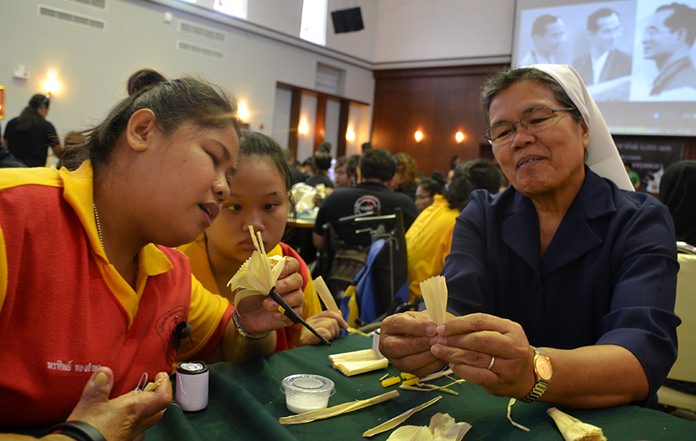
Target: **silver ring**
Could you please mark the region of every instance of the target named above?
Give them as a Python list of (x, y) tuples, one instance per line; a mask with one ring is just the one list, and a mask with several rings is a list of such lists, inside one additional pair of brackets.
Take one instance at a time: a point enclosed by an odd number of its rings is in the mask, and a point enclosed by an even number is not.
[(487, 367), (488, 370), (492, 370), (493, 367), (495, 363), (496, 357), (492, 355), (491, 354), (491, 359)]

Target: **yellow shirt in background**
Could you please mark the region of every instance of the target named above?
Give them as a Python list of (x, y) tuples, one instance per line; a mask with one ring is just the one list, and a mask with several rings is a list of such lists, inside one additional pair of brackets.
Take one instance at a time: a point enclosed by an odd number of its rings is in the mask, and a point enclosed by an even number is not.
[(456, 217), (460, 214), (459, 210), (450, 208), (446, 199), (441, 195), (434, 195), (434, 202), (420, 213), (405, 235), (407, 245), (410, 303), (421, 297), (420, 282), (430, 277), (440, 274), (446, 257), (450, 251)]

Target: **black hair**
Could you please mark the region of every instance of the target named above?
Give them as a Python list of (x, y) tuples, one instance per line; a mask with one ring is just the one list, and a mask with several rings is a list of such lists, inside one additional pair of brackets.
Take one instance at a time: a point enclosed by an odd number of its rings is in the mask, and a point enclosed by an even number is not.
[(318, 171), (328, 171), (331, 167), (332, 158), (330, 154), (326, 153), (323, 151), (318, 151), (314, 159), (314, 163)]
[(523, 67), (509, 70), (505, 70), (494, 74), (485, 81), (482, 87), (481, 101), (482, 107), (487, 123), (491, 120), (489, 112), (492, 100), (501, 92), (507, 89), (517, 82), (524, 81), (529, 81), (547, 87), (553, 94), (556, 99), (560, 102), (562, 107), (571, 108), (569, 113), (578, 123), (583, 121), (581, 113), (561, 85), (552, 77), (548, 74), (536, 68)]
[(220, 89), (205, 81), (189, 77), (147, 85), (133, 93), (116, 105), (102, 123), (84, 133), (87, 138), (86, 148), (89, 153), (82, 155), (90, 158), (95, 168), (107, 163), (119, 137), (123, 134), (130, 118), (137, 110), (148, 109), (154, 113), (159, 128), (168, 136), (185, 123), (191, 123), (204, 127), (222, 128), (232, 126), (239, 132), (239, 124), (236, 114), (236, 104)]
[(361, 156), (359, 164), (359, 168), (363, 179), (377, 179), (383, 182), (386, 182), (392, 179), (396, 171), (396, 162), (393, 157), (388, 151), (382, 149), (372, 148)]
[(429, 193), (432, 197), (437, 194), (442, 194), (445, 187), (445, 183), (431, 178), (425, 178), (420, 181), (419, 186)]
[(475, 159), (459, 164), (455, 170), (454, 175), (455, 180), (459, 176), (464, 176), (469, 180), (474, 189), (486, 189), (489, 193), (494, 194), (498, 193), (502, 180), (501, 174), (497, 167), (491, 162), (485, 159)]
[(144, 68), (135, 72), (128, 78), (127, 85), (127, 89), (128, 95), (132, 95), (137, 92), (149, 86), (155, 85), (155, 84), (166, 81), (166, 78), (158, 72), (152, 69)]
[(448, 202), (449, 208), (460, 210), (464, 208), (468, 202), (471, 193), (474, 189), (473, 185), (466, 176), (460, 175), (459, 176), (455, 176), (445, 190), (443, 195)]
[(669, 28), (673, 32), (682, 28), (686, 30), (686, 41), (689, 46), (692, 46), (696, 38), (696, 9), (690, 7), (684, 4), (678, 3), (672, 3), (667, 5), (663, 5), (657, 8), (655, 12), (664, 11), (672, 11), (671, 15), (667, 17), (664, 21), (665, 26)]
[(40, 94), (34, 94), (30, 99), (27, 106), (23, 110), (17, 119), (16, 129), (19, 131), (28, 131), (37, 125), (44, 117), (39, 113), (39, 109), (44, 106), (48, 109), (50, 105), (50, 99), (46, 95)]

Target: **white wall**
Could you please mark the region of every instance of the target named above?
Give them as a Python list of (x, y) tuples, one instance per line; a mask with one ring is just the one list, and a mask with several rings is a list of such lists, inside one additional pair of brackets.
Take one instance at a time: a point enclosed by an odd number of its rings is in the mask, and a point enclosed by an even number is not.
[[(142, 67), (156, 68), (171, 78), (191, 73), (208, 79), (249, 103), (251, 128), (274, 134), (276, 82), (282, 82), (314, 90), (316, 63), (320, 62), (346, 71), (343, 96), (370, 104), (367, 111), (370, 116), (374, 89), (373, 69), (505, 62), (510, 60), (514, 2), (507, 0), (329, 0), (328, 11), (361, 6), (365, 29), (355, 33), (335, 34), (329, 17), (327, 21), (327, 49), (298, 39), (302, 0), (249, 0), (248, 22), (224, 17), (177, 0), (106, 0), (107, 10), (86, 6), (75, 0), (1, 0), (0, 26), (6, 42), (0, 62), (0, 84), (7, 87), (6, 119), (18, 115), (32, 94), (44, 91), (42, 84), (50, 68), (57, 71), (65, 90), (55, 95), (49, 116), (61, 135), (70, 130), (81, 129), (98, 122), (117, 100), (125, 96), (125, 81), (131, 73)], [(106, 31), (102, 31), (40, 17), (37, 12), (39, 3), (107, 21)], [(224, 33), (226, 41), (222, 43), (179, 32), (181, 20)], [(210, 48), (225, 55), (223, 60), (177, 50), (178, 39)], [(14, 79), (13, 73), (17, 65), (25, 65), (31, 74), (27, 80)], [(165, 13), (172, 13), (172, 22), (165, 22)]]
[[(50, 69), (56, 69), (64, 90), (54, 96), (48, 118), (55, 125), (61, 136), (70, 130), (82, 129), (99, 121), (117, 101), (125, 96), (126, 78), (141, 67), (152, 67), (171, 77), (193, 74), (218, 84), (239, 98), (245, 98), (249, 104), (251, 128), (257, 130), (263, 125), (263, 132), (273, 134), (276, 81), (313, 89), (317, 61), (346, 70), (345, 97), (371, 103), (373, 98), (374, 82), (371, 70), (286, 43), (279, 39), (264, 36), (161, 4), (140, 0), (107, 0), (107, 10), (102, 10), (68, 0), (1, 0), (0, 29), (7, 38), (0, 61), (0, 84), (7, 87), (6, 119), (18, 115), (32, 94), (44, 91), (42, 83)], [(102, 31), (41, 17), (37, 13), (39, 3), (107, 21), (106, 31)], [(225, 34), (226, 41), (221, 43), (192, 35), (183, 34), (178, 30), (181, 19)], [(224, 60), (177, 50), (177, 40), (184, 40), (224, 53)], [(26, 65), (30, 74), (27, 80), (13, 79), (15, 65)], [(171, 24), (164, 21), (165, 11), (174, 15)]]
[(459, 65), (468, 64), (496, 63), (509, 61), (511, 53), (514, 16), (514, 0), (380, 0), (375, 2), (378, 6), (374, 49), (372, 57), (378, 68), (389, 68), (407, 66)]

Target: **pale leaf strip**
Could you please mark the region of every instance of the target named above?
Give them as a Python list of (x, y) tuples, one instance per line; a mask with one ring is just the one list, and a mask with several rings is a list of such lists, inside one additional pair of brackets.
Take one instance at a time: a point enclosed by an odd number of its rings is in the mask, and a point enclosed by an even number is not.
[(408, 410), (385, 422), (366, 431), (361, 435), (364, 437), (370, 437), (390, 430), (396, 427), (405, 421), (411, 416), (417, 412), (426, 408), (443, 398), (441, 395)]
[(322, 301), (329, 311), (341, 312), (336, 302), (328, 287), (321, 276), (319, 276), (314, 280), (314, 284), (317, 292)]
[(323, 409), (314, 410), (295, 415), (279, 418), (280, 424), (286, 425), (307, 423), (317, 420), (324, 419), (355, 411), (374, 405), (393, 399), (399, 396), (399, 391), (393, 390), (367, 399), (351, 401)]

